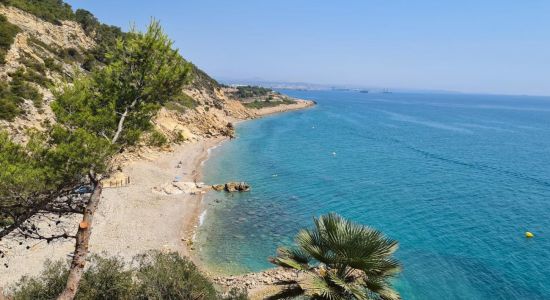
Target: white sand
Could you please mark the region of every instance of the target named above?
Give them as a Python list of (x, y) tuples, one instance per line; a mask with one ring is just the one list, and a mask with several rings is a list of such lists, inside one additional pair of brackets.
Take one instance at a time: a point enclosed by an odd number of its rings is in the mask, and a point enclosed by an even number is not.
[[(90, 249), (91, 253), (105, 253), (110, 256), (117, 255), (129, 260), (135, 255), (151, 249), (162, 249), (168, 251), (177, 251), (187, 256), (185, 239), (189, 239), (193, 235), (201, 209), (202, 196), (183, 193), (175, 195), (164, 195), (153, 192), (153, 188), (173, 181), (179, 175), (182, 181), (200, 181), (201, 162), (207, 158), (209, 148), (221, 142), (224, 138), (217, 138), (176, 146), (173, 152), (154, 152), (149, 159), (132, 162), (123, 168), (124, 173), (130, 177), (131, 182), (129, 186), (116, 188), (105, 188), (94, 221)], [(35, 275), (39, 273), (46, 259), (67, 259), (74, 248), (74, 240), (52, 242), (49, 246), (46, 242), (37, 243), (31, 250), (19, 249), (11, 255), (9, 262), (10, 268), (0, 271), (0, 286), (6, 287), (24, 275)], [(177, 168), (181, 160), (181, 166)]]

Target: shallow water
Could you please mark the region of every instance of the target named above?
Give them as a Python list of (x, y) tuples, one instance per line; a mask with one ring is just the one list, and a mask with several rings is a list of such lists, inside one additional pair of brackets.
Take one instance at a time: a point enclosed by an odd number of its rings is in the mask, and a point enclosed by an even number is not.
[[(364, 94), (352, 92), (307, 92), (285, 91), (295, 96), (318, 101), (316, 108), (241, 123), (237, 127), (238, 139), (226, 143), (213, 151), (205, 166), (205, 180), (210, 183), (244, 180), (254, 187), (250, 193), (237, 194), (211, 193), (207, 195), (208, 211), (197, 238), (203, 260), (213, 268), (229, 273), (256, 271), (271, 267), (266, 258), (274, 254), (277, 246), (289, 244), (299, 228), (312, 226), (312, 217), (331, 211), (381, 230), (401, 243), (396, 256), (403, 262), (404, 271), (395, 284), (405, 299), (550, 299), (550, 98), (498, 96), (420, 94)], [(536, 235), (529, 240), (523, 236), (527, 229)]]

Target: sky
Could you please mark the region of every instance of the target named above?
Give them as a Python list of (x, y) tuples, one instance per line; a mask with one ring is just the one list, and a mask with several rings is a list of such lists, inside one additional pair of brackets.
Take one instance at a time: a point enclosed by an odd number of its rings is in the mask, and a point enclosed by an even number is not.
[(67, 0), (75, 8), (84, 8), (95, 14), (102, 22), (128, 29), (133, 24), (144, 29), (152, 17), (159, 19), (165, 30), (174, 41), (183, 56), (217, 79), (225, 81), (238, 80), (255, 80), (311, 83), (365, 87), (442, 90), (477, 93), (550, 95), (550, 0), (346, 0), (342, 1), (328, 0), (202, 0), (198, 1), (168, 0)]

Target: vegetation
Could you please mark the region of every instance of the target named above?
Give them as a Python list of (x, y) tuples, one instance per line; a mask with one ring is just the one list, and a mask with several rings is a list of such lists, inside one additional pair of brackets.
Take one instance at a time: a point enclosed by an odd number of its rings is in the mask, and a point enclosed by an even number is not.
[(30, 13), (44, 20), (55, 24), (59, 24), (63, 20), (74, 20), (75, 17), (71, 7), (69, 4), (65, 3), (61, 0), (0, 0), (1, 4), (13, 6)]
[(274, 93), (274, 91), (268, 88), (261, 87), (257, 86), (238, 86), (237, 89), (236, 97), (243, 99), (249, 98), (266, 96), (272, 93)]
[(0, 82), (0, 119), (11, 121), (16, 117), (23, 113), (21, 106), (25, 99), (33, 101), (34, 105), (39, 109), (42, 105), (43, 95), (38, 91), (39, 90), (27, 81), (42, 82), (39, 78), (43, 78), (38, 73), (32, 70), (28, 72), (21, 68), (14, 73), (10, 74), (12, 81), (8, 83), (4, 82)]
[[(81, 57), (80, 53), (74, 49), (55, 49), (43, 43), (38, 43), (42, 48), (56, 54), (64, 60), (81, 62), (84, 69), (90, 71), (98, 64), (107, 64), (106, 55), (109, 50), (114, 47), (117, 39), (122, 38), (126, 35), (119, 27), (106, 25), (98, 21), (96, 17), (89, 11), (82, 9), (78, 9), (74, 12), (69, 4), (65, 3), (61, 0), (0, 0), (1, 4), (13, 6), (30, 13), (48, 22), (59, 25), (61, 20), (69, 20), (78, 22), (82, 27), (86, 34), (94, 39), (97, 46), (90, 50)], [(18, 33), (18, 27), (7, 22), (4, 16), (0, 16), (0, 61), (3, 61), (4, 54), (13, 42), (13, 37)]]
[(269, 100), (261, 101), (255, 100), (257, 101), (247, 103), (243, 103), (244, 106), (248, 108), (256, 109), (260, 109), (266, 107), (273, 107), (284, 104), (287, 105), (297, 103), (293, 100), (288, 98), (284, 98), (283, 100), (279, 101), (275, 101)]
[(19, 27), (8, 22), (5, 16), (0, 15), (0, 64), (5, 64), (5, 56), (10, 48), (13, 42), (15, 37), (20, 30)]
[(195, 108), (197, 106), (197, 102), (190, 96), (185, 93), (180, 93), (182, 94), (177, 97), (176, 97), (164, 105), (166, 109), (171, 110), (177, 111), (182, 113), (189, 109)]
[(189, 82), (194, 88), (207, 90), (208, 91), (213, 92), (215, 89), (220, 87), (219, 83), (203, 71), (199, 69), (199, 68), (192, 64), (190, 64), (190, 76), (192, 80)]
[(44, 64), (46, 68), (52, 72), (62, 73), (63, 72), (63, 68), (62, 67), (57, 61), (52, 58), (49, 57), (44, 59)]
[(161, 147), (167, 144), (168, 142), (167, 138), (160, 132), (156, 130), (152, 130), (147, 140), (147, 144), (148, 146), (157, 147)]
[(33, 86), (24, 80), (43, 82), (35, 78), (42, 78), (34, 72), (26, 72), (22, 69), (18, 69), (18, 71), (11, 75), (13, 80), (10, 83), (10, 90), (12, 94), (20, 100), (20, 103), (24, 99), (32, 100), (36, 107), (41, 107), (43, 95)]
[(0, 84), (0, 119), (11, 121), (23, 112), (19, 105), (24, 101), (20, 98), (15, 96), (11, 91), (9, 84), (3, 81)]
[(106, 53), (115, 46), (117, 39), (126, 37), (125, 35), (119, 27), (106, 25), (99, 22), (97, 18), (89, 11), (82, 9), (77, 9), (75, 13), (75, 20), (80, 23), (86, 34), (94, 38), (97, 44), (84, 59), (83, 68), (89, 71), (91, 71), (98, 62), (103, 64), (107, 63)]
[[(0, 228), (0, 238), (29, 238), (50, 241), (60, 238), (73, 238), (77, 240), (65, 288), (59, 299), (71, 299), (76, 293), (85, 266), (89, 239), (91, 234), (91, 223), (100, 200), (102, 191), (101, 178), (109, 174), (112, 167), (109, 163), (114, 154), (137, 142), (142, 134), (151, 128), (151, 119), (162, 104), (179, 96), (189, 77), (189, 66), (173, 47), (171, 42), (163, 32), (158, 22), (153, 21), (145, 34), (134, 30), (125, 40), (120, 39), (107, 54), (109, 65), (95, 69), (88, 75), (80, 75), (71, 84), (67, 84), (57, 96), (52, 106), (57, 122), (47, 133), (31, 135), (29, 143), (20, 147), (4, 135), (0, 152), (0, 160), (3, 166), (0, 170), (0, 213), (5, 225)], [(52, 234), (42, 232), (37, 224), (51, 221), (53, 232), (61, 220), (63, 215), (83, 213), (83, 219), (75, 236), (71, 236), (63, 231)], [(71, 197), (70, 191), (83, 184), (89, 184), (94, 188), (90, 198)], [(40, 216), (52, 213), (60, 219), (40, 220)]]
[[(136, 264), (126, 265), (121, 259), (92, 256), (90, 266), (84, 273), (79, 291), (74, 299), (191, 299), (207, 300), (212, 299), (225, 299), (222, 295), (218, 294), (213, 285), (196, 267), (192, 262), (185, 258), (180, 257), (177, 253), (170, 253), (166, 254), (154, 251), (136, 257)], [(63, 290), (68, 274), (68, 265), (61, 261), (53, 262), (47, 262), (44, 269), (38, 277), (25, 277), (14, 286), (13, 300), (54, 299)], [(246, 295), (241, 292), (235, 292), (226, 299), (247, 299)]]
[(398, 243), (386, 237), (380, 232), (371, 228), (351, 222), (333, 213), (314, 219), (315, 228), (301, 230), (296, 237), (297, 248), (279, 248), (277, 256), (271, 259), (272, 263), (287, 268), (304, 271), (304, 278), (291, 283), (285, 293), (298, 295), (304, 294), (314, 299), (400, 299), (399, 295), (391, 286), (390, 280), (400, 272), (400, 265), (392, 256), (398, 247)]
[(138, 271), (137, 278), (141, 284), (139, 285), (136, 299), (219, 299), (212, 283), (202, 274), (198, 270), (194, 264), (187, 259), (182, 258), (176, 253), (164, 255), (158, 253), (153, 256), (149, 255), (138, 257)]

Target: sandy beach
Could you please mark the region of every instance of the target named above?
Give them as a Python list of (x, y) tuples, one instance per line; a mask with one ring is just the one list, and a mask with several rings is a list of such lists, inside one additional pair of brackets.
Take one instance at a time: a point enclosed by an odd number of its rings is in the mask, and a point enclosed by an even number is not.
[[(117, 256), (130, 261), (134, 256), (147, 250), (158, 249), (165, 251), (176, 251), (191, 258), (200, 266), (200, 262), (190, 251), (190, 243), (197, 227), (202, 208), (201, 204), (203, 196), (200, 192), (193, 192), (176, 190), (168, 193), (156, 192), (160, 188), (168, 186), (173, 187), (174, 181), (189, 184), (202, 181), (202, 164), (208, 157), (209, 149), (218, 145), (228, 138), (223, 137), (201, 138), (197, 141), (172, 146), (171, 151), (160, 151), (153, 149), (141, 150), (139, 159), (133, 159), (122, 167), (122, 171), (130, 180), (130, 185), (114, 188), (105, 188), (94, 220), (92, 237), (90, 243), (90, 253), (105, 254), (109, 256)], [(29, 250), (20, 247), (14, 248), (9, 260), (9, 272), (0, 272), (0, 287), (8, 287), (24, 275), (38, 275), (45, 261), (49, 260), (69, 259), (74, 247), (74, 241), (70, 239), (54, 241), (48, 245), (45, 241), (33, 242)], [(255, 112), (258, 117), (266, 115), (304, 108), (314, 105), (311, 101), (300, 100), (296, 104), (262, 109)], [(75, 217), (67, 226), (76, 229), (80, 216)]]
[[(178, 175), (181, 182), (201, 181), (201, 165), (208, 155), (208, 149), (222, 142), (226, 138), (210, 138), (191, 143), (174, 146), (171, 152), (159, 152), (151, 150), (142, 154), (143, 158), (132, 162), (123, 167), (123, 171), (132, 181), (128, 186), (115, 188), (105, 188), (94, 221), (90, 249), (91, 253), (104, 253), (111, 256), (119, 256), (128, 260), (138, 254), (151, 249), (160, 249), (166, 251), (175, 251), (188, 256), (187, 242), (192, 236), (197, 225), (200, 212), (202, 195), (187, 193), (165, 195), (153, 192), (154, 188), (171, 183)], [(9, 262), (9, 272), (0, 272), (0, 286), (7, 287), (22, 276), (39, 274), (45, 260), (68, 259), (74, 248), (73, 240), (66, 241), (56, 241), (48, 244), (44, 241), (33, 244), (31, 249), (14, 252)]]

